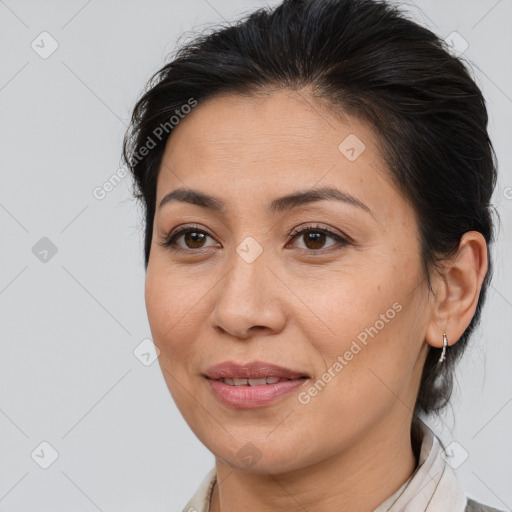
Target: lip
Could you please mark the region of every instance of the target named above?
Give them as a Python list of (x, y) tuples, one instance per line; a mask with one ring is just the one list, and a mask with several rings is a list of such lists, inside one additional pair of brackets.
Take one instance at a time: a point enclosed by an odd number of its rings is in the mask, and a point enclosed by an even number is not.
[(298, 379), (302, 377), (310, 377), (304, 372), (294, 370), (269, 363), (257, 361), (241, 364), (230, 361), (225, 361), (207, 369), (204, 374), (207, 378), (215, 380), (225, 378), (255, 378), (274, 377), (286, 379)]
[[(248, 409), (267, 406), (296, 390), (309, 380), (309, 376), (302, 372), (259, 361), (243, 364), (227, 361), (211, 367), (207, 369), (204, 375), (214, 396), (223, 404), (229, 407), (237, 409), (243, 408)], [(270, 377), (283, 379), (275, 383), (256, 385), (241, 385), (237, 386), (228, 384), (217, 379), (249, 378), (254, 379)]]

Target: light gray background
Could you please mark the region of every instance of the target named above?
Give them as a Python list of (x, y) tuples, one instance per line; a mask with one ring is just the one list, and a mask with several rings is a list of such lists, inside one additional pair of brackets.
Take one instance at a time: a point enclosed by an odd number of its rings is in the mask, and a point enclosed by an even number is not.
[[(119, 1), (56, 1), (0, 0), (0, 162), (1, 176), (0, 199), (1, 240), (0, 283), (1, 340), (0, 369), (0, 511), (180, 511), (213, 463), (213, 457), (191, 432), (170, 397), (157, 362), (147, 367), (132, 352), (150, 333), (143, 296), (144, 277), (140, 215), (130, 195), (132, 182), (127, 178), (100, 201), (91, 192), (119, 170), (121, 141), (129, 114), (148, 77), (160, 67), (183, 31), (205, 29), (207, 23), (233, 19), (243, 12), (267, 4), (261, 0)], [(512, 123), (511, 0), (426, 0), (409, 4), (412, 15), (444, 38), (457, 30), (470, 45), (463, 55), (472, 62), (476, 78), (488, 101), (491, 133), (500, 163), (500, 178), (494, 201), (502, 219), (495, 255), (495, 275), (482, 321), (460, 370), (452, 410), (432, 425), (446, 443), (457, 442), (458, 458), (465, 449), (470, 457), (457, 469), (470, 496), (508, 511), (512, 505), (512, 444), (510, 440), (512, 413), (512, 347), (509, 334), (512, 327), (512, 288), (511, 261), (512, 191), (510, 128)], [(60, 46), (50, 57), (43, 59), (30, 46), (43, 30), (49, 32)], [(43, 263), (31, 250), (42, 237), (50, 238), (58, 252)], [(49, 442), (60, 455), (47, 470), (39, 466), (51, 453), (42, 443)]]

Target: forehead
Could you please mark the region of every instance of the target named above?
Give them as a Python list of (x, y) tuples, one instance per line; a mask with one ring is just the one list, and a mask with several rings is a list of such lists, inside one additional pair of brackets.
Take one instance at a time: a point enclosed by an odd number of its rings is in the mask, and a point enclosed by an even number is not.
[(226, 200), (243, 190), (252, 190), (255, 197), (260, 194), (276, 196), (278, 191), (287, 192), (326, 185), (337, 186), (369, 201), (370, 196), (386, 210), (389, 199), (386, 194), (397, 194), (389, 179), (374, 130), (366, 123), (353, 117), (336, 117), (304, 92), (283, 90), (269, 94), (250, 97), (235, 95), (222, 95), (201, 102), (176, 126), (168, 139), (158, 178), (157, 203), (172, 189), (186, 187), (204, 190), (216, 190), (218, 194), (226, 196)]
[(308, 163), (319, 158), (336, 160), (341, 156), (338, 147), (340, 142), (352, 132), (367, 145), (375, 145), (374, 135), (370, 127), (356, 119), (347, 117), (342, 123), (305, 92), (282, 90), (268, 94), (254, 96), (226, 95), (218, 96), (199, 103), (175, 128), (169, 138), (166, 151), (173, 161), (207, 160), (220, 161), (224, 159), (232, 163), (227, 167), (234, 167), (237, 162), (253, 162), (256, 155), (258, 163), (275, 162), (275, 169), (300, 160)]

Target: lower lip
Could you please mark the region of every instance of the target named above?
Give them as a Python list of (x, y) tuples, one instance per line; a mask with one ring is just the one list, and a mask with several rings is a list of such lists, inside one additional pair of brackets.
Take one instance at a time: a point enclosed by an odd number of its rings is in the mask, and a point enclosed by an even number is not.
[(279, 398), (285, 396), (301, 387), (308, 379), (305, 378), (281, 381), (273, 384), (267, 384), (252, 386), (247, 385), (239, 386), (229, 385), (217, 380), (207, 379), (213, 394), (225, 405), (235, 408), (253, 408), (262, 407), (271, 404)]

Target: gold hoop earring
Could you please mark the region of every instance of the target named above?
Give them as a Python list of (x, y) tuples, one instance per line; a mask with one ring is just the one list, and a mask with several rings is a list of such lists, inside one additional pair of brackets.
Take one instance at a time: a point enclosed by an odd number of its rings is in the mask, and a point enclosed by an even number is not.
[(448, 344), (447, 339), (446, 333), (443, 333), (443, 347), (441, 355), (438, 361), (438, 364), (441, 364), (446, 358), (446, 349)]

